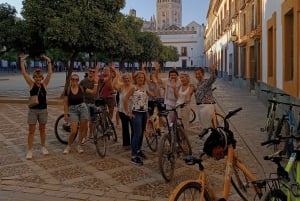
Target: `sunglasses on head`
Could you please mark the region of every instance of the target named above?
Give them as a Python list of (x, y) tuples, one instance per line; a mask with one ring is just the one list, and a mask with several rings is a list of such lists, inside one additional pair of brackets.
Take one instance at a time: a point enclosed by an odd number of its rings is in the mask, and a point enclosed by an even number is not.
[(41, 69), (35, 69), (35, 72), (40, 73), (41, 71)]

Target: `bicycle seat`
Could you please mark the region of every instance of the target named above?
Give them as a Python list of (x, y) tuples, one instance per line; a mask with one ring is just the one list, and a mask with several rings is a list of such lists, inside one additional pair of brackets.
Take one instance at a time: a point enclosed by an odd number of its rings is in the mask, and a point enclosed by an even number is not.
[(106, 102), (104, 98), (100, 98), (95, 100), (95, 104), (98, 108), (98, 106), (102, 106), (106, 104)]

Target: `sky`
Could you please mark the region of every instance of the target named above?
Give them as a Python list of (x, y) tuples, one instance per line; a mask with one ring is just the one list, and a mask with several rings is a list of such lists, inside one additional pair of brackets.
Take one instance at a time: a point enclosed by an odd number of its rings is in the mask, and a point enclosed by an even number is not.
[[(210, 0), (182, 0), (183, 5), (182, 6), (182, 25), (185, 26), (189, 23), (193, 21), (195, 21), (200, 24), (202, 24), (202, 23), (206, 24), (206, 16), (209, 5)], [(156, 15), (156, 0), (126, 0), (126, 4), (124, 9), (121, 10), (122, 13), (127, 14), (128, 14), (130, 9), (135, 9), (138, 17), (142, 18), (146, 20), (150, 20), (151, 16)], [(18, 13), (20, 13), (22, 6), (22, 0), (0, 0), (0, 3), (7, 3), (15, 7)]]

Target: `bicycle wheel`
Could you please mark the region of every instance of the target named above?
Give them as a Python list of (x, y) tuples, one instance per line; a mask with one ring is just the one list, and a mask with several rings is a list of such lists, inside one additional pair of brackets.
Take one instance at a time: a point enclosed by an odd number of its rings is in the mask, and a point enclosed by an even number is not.
[[(194, 201), (199, 201), (200, 199), (200, 194), (203, 189), (199, 183), (192, 181), (190, 182), (186, 182), (179, 185), (175, 188), (169, 199), (169, 201), (187, 201), (185, 200)], [(207, 190), (207, 189), (204, 188), (204, 201), (210, 201), (212, 200)]]
[(187, 136), (184, 131), (183, 127), (178, 127), (177, 129), (179, 142), (179, 146), (184, 156), (185, 155), (192, 155), (192, 149), (189, 141)]
[(147, 133), (145, 137), (146, 139), (146, 141), (151, 151), (155, 152), (157, 151), (158, 143), (158, 136), (156, 132), (152, 121), (148, 121), (147, 124)]
[(94, 125), (94, 143), (96, 147), (96, 150), (98, 154), (100, 157), (104, 157), (106, 154), (106, 136), (104, 135), (104, 131), (101, 125), (97, 124), (98, 125)]
[(190, 124), (194, 122), (196, 118), (196, 114), (194, 110), (195, 109), (190, 108), (190, 112), (189, 115), (190, 113), (189, 118), (189, 122)]
[(159, 149), (159, 155), (158, 159), (159, 167), (161, 173), (166, 182), (170, 181), (173, 176), (175, 168), (175, 154), (172, 149), (171, 142), (170, 134), (164, 134), (161, 139), (161, 143)]
[(263, 197), (259, 200), (263, 201), (287, 201), (287, 197), (283, 191), (279, 189), (274, 189), (269, 191), (265, 193), (264, 193)]
[[(68, 140), (71, 130), (71, 128), (69, 124), (64, 119), (64, 114), (63, 114), (59, 116), (58, 117), (55, 122), (54, 129), (56, 138), (63, 144), (68, 144)], [(76, 131), (75, 139), (76, 139), (77, 133)]]
[(241, 170), (235, 167), (233, 167), (233, 173), (231, 177), (231, 183), (237, 193), (239, 194), (240, 198), (242, 198), (243, 201), (253, 200), (254, 196), (257, 194), (253, 185), (247, 178)]

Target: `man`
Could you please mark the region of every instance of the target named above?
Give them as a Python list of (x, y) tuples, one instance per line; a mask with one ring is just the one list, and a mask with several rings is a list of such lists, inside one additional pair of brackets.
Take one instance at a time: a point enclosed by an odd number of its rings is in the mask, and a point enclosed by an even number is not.
[[(89, 127), (88, 125), (89, 131), (89, 138), (92, 139), (93, 137), (93, 121), (95, 117), (96, 116), (91, 113), (96, 110), (95, 101), (96, 97), (97, 99), (97, 92), (96, 94), (92, 94), (86, 93), (85, 95), (84, 102), (87, 104), (89, 112)], [(97, 68), (93, 67), (89, 67), (88, 70), (87, 75), (80, 83), (81, 86), (83, 86), (83, 88), (93, 89), (94, 85), (95, 75), (100, 67), (99, 63), (97, 66)], [(83, 137), (82, 143), (84, 143), (86, 141), (87, 133), (88, 131), (86, 130), (85, 134)]]
[(216, 75), (215, 73), (217, 64), (213, 64), (210, 68), (211, 76), (207, 79), (205, 79), (205, 73), (203, 68), (201, 67), (196, 69), (195, 72), (195, 77), (197, 81), (197, 83), (195, 87), (195, 92), (194, 94), (195, 96), (197, 106), (198, 104), (197, 111), (201, 127), (201, 129), (210, 127), (211, 125), (212, 116), (214, 111), (215, 105), (215, 100), (212, 93), (212, 85), (215, 81), (216, 79)]

